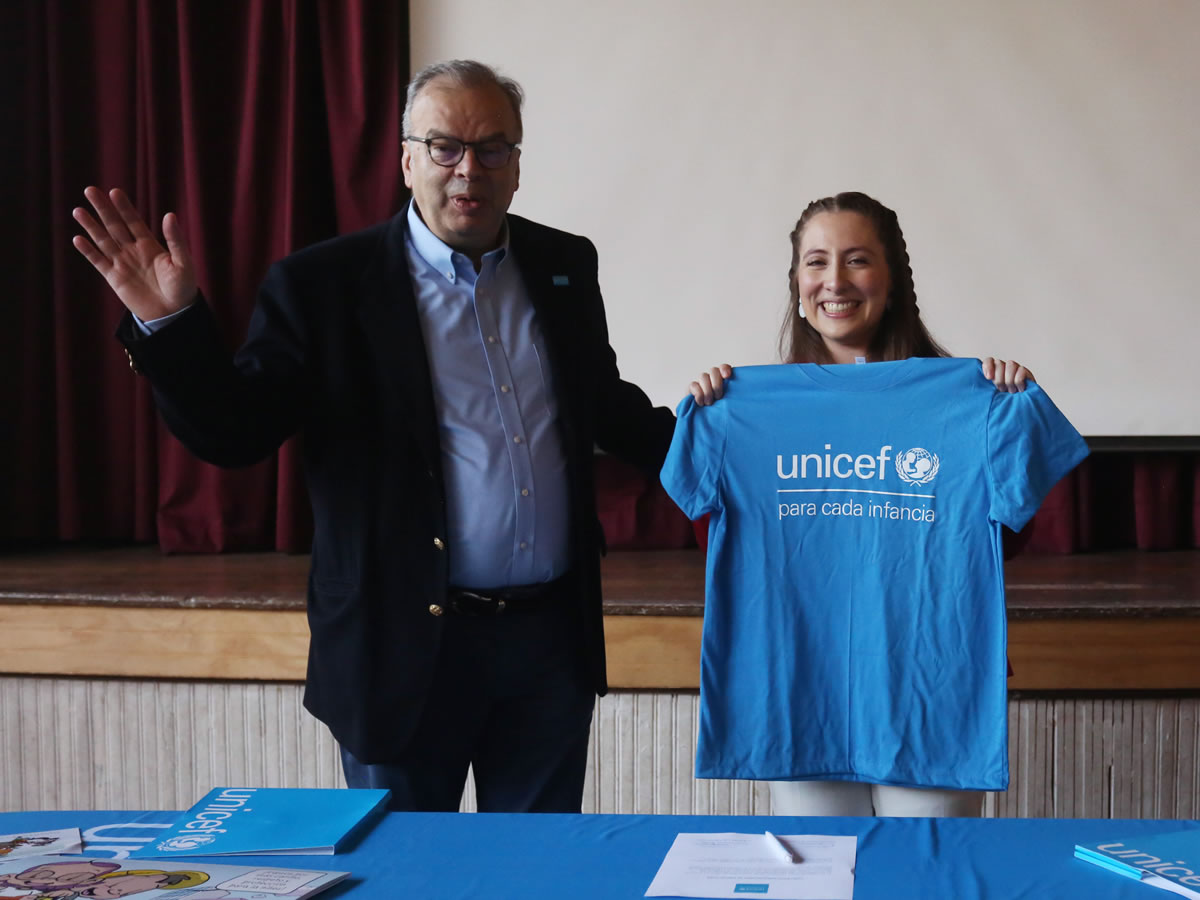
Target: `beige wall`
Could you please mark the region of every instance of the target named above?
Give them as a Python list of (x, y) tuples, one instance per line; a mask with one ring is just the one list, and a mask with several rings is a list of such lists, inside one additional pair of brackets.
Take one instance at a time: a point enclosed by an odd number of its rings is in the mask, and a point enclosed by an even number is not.
[(602, 3), (573, 0), (411, 0), (413, 64), (467, 55), (496, 64), (525, 84), (528, 98), (522, 185), (513, 211), (591, 236), (598, 244), (611, 328), (624, 372), (663, 403), (674, 404), (700, 369), (719, 361), (748, 364), (774, 361), (774, 340), (786, 298), (787, 234), (807, 200), (840, 190), (865, 189), (897, 210), (909, 241), (921, 308), (934, 333), (958, 355), (1006, 355), (1026, 361), (1084, 434), (1200, 434), (1200, 394), (1191, 388), (1193, 344), (1200, 333), (1200, 299), (1194, 258), (1200, 245), (1200, 105), (1194, 96), (1200, 80), (1200, 4), (1190, 0), (1014, 0), (1010, 2), (819, 0), (612, 0)]

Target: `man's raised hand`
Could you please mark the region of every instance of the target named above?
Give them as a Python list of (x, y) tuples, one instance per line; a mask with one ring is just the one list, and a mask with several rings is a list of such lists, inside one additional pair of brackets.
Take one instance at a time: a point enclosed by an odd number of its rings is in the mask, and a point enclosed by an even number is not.
[(73, 237), (73, 245), (104, 277), (126, 308), (144, 322), (182, 310), (192, 303), (197, 293), (195, 271), (175, 213), (166, 213), (162, 224), (166, 247), (158, 242), (124, 192), (115, 188), (106, 195), (94, 186), (85, 189), (84, 195), (95, 211), (96, 217), (81, 207), (74, 208), (72, 215), (88, 234)]

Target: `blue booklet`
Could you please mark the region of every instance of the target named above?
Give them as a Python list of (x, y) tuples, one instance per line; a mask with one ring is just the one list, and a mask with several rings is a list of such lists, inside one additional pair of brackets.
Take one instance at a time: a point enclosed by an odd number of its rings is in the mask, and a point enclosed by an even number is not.
[(1200, 899), (1200, 827), (1188, 830), (1140, 836), (1075, 846), (1076, 857), (1122, 875), (1182, 896)]
[(227, 855), (330, 855), (361, 825), (365, 825), (384, 810), (389, 791), (370, 789), (226, 788), (215, 788), (171, 825), (153, 845), (142, 850), (139, 855), (155, 857)]

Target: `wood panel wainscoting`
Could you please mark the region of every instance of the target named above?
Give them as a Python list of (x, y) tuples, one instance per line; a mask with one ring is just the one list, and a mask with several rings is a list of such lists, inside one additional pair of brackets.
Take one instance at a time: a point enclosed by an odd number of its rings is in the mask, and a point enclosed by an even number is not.
[[(0, 808), (181, 808), (215, 784), (335, 786), (341, 783), (336, 748), (326, 732), (299, 705), (308, 639), (303, 596), (308, 557), (272, 554), (166, 557), (149, 547), (12, 553), (0, 558)], [(1008, 563), (1009, 651), (1015, 673), (1010, 680), (1009, 736), (1012, 785), (985, 802), (988, 815), (1200, 817), (1200, 552), (1024, 556)], [(704, 556), (693, 550), (613, 553), (604, 569), (611, 694), (597, 703), (584, 811), (632, 813), (769, 813), (769, 797), (763, 784), (693, 779)], [(474, 808), (469, 788), (462, 808)]]

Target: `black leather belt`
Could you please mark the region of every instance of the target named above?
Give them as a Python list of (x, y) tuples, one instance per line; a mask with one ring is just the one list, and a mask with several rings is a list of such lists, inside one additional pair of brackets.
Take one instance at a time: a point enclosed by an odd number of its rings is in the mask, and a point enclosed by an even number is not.
[(566, 575), (552, 581), (533, 585), (486, 589), (473, 589), (450, 587), (445, 608), (456, 614), (472, 616), (486, 616), (513, 613), (533, 612), (539, 610), (549, 601), (559, 601), (566, 581)]

